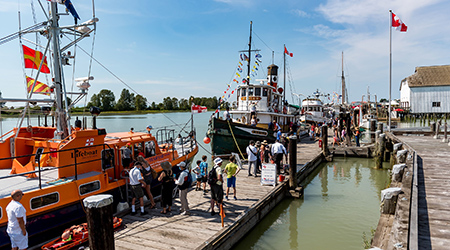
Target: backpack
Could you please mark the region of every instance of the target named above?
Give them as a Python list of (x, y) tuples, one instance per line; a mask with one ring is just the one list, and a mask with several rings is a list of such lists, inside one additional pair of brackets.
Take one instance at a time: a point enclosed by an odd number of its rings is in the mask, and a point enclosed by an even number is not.
[(216, 167), (212, 167), (214, 168), (209, 172), (208, 176), (208, 180), (207, 181), (209, 185), (216, 185), (216, 184), (218, 180), (216, 171)]
[(192, 185), (192, 176), (187, 170), (188, 174), (184, 179), (184, 181), (182, 185), (180, 186), (179, 187), (180, 190), (182, 190), (186, 189)]

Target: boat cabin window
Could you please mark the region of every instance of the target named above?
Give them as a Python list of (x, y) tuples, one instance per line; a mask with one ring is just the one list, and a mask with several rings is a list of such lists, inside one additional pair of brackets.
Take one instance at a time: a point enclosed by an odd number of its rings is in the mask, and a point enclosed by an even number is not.
[(83, 184), (79, 186), (79, 191), (80, 195), (82, 195), (90, 193), (96, 191), (100, 189), (100, 181), (97, 180), (92, 182), (84, 184)]
[(254, 89), (253, 88), (249, 88), (248, 90), (248, 94), (249, 96), (253, 96), (254, 94)]
[(59, 193), (55, 192), (56, 193), (53, 193), (37, 197), (31, 199), (30, 202), (30, 206), (32, 210), (33, 210), (59, 202)]
[(257, 87), (255, 89), (255, 96), (261, 96), (261, 88)]
[(267, 95), (268, 97), (268, 89), (267, 88), (263, 88), (262, 91), (262, 96), (266, 97)]
[(0, 219), (1, 219), (3, 215), (3, 211), (1, 206), (0, 208)]
[(105, 170), (110, 168), (114, 168), (115, 164), (114, 165), (115, 160), (114, 153), (114, 149), (106, 149), (102, 151), (102, 169)]
[(155, 145), (154, 141), (147, 141), (149, 142), (145, 142), (145, 157), (150, 157), (156, 155), (155, 150)]
[(246, 88), (242, 88), (241, 91), (241, 96), (246, 96)]

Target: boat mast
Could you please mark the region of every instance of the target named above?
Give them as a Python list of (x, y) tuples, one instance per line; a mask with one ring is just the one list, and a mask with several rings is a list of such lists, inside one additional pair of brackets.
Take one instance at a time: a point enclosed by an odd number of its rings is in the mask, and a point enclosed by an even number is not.
[[(252, 20), (250, 23), (250, 32), (249, 41), (248, 48), (249, 46), (248, 53), (248, 57), (247, 74), (247, 80), (246, 78), (247, 85), (249, 85), (250, 77), (250, 72), (251, 56), (251, 50), (252, 34)], [(248, 90), (247, 92), (247, 98), (248, 96)], [(247, 100), (248, 102), (248, 99)]]
[[(63, 108), (63, 94), (62, 75), (60, 59), (60, 45), (59, 40), (60, 30), (58, 22), (59, 18), (57, 12), (57, 2), (51, 2), (51, 12), (50, 31), (52, 43), (53, 51), (53, 68), (54, 78), (56, 106), (56, 112), (55, 116), (56, 120), (56, 126), (55, 139), (62, 139), (68, 136), (69, 132), (68, 130), (67, 117), (65, 110)], [(67, 108), (67, 102), (66, 105)]]
[(343, 63), (344, 61), (344, 55), (342, 50), (342, 73), (341, 78), (342, 84), (341, 89), (342, 87), (342, 99), (341, 103), (344, 104), (345, 104), (346, 95), (345, 91), (346, 89), (345, 84), (344, 67)]
[(282, 110), (284, 110), (285, 101), (286, 85), (286, 52), (285, 54), (286, 48), (284, 43), (283, 57), (284, 61), (283, 63), (285, 64), (283, 64), (284, 72), (283, 81), (284, 79), (283, 88), (283, 97)]

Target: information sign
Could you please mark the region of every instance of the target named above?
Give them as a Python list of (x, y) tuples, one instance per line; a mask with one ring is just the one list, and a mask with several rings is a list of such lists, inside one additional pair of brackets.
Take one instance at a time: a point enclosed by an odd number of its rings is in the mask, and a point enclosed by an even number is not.
[(276, 165), (274, 164), (264, 163), (262, 164), (261, 175), (261, 185), (271, 185), (276, 186)]

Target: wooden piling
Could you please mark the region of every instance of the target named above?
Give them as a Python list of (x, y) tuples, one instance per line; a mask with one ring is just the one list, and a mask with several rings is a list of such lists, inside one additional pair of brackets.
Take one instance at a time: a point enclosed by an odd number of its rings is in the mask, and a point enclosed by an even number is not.
[(396, 207), (398, 196), (398, 195), (401, 191), (401, 188), (389, 188), (381, 191), (382, 195), (381, 213), (384, 214), (395, 214)]
[(328, 126), (326, 125), (322, 125), (321, 130), (322, 149), (322, 152), (325, 157), (327, 157), (329, 153), (328, 146)]
[(295, 190), (297, 186), (296, 178), (295, 177), (297, 170), (297, 136), (290, 136), (289, 139), (289, 177), (290, 175), (289, 182), (289, 186), (291, 190)]
[(376, 166), (374, 166), (378, 169), (382, 169), (382, 165), (384, 152), (385, 148), (385, 134), (380, 134), (380, 135), (376, 143), (376, 147), (374, 155)]
[(378, 122), (374, 119), (371, 119), (370, 122), (370, 126), (369, 124), (370, 130), (370, 135), (371, 141), (370, 141), (371, 143), (375, 142), (375, 132), (377, 127), (376, 122)]
[(95, 250), (114, 250), (115, 248), (114, 240), (113, 219), (113, 196), (105, 194), (106, 195), (96, 195), (88, 197), (83, 200), (83, 203), (86, 209), (86, 213), (88, 228), (90, 249)]

